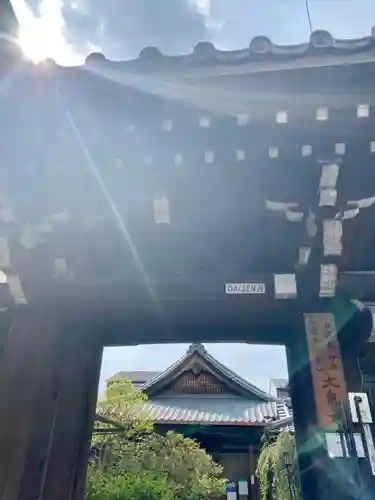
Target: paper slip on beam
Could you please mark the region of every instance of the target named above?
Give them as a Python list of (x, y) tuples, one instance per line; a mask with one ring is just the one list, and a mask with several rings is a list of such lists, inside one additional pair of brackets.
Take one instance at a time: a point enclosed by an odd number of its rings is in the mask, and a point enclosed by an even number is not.
[(225, 293), (228, 294), (266, 294), (266, 287), (265, 283), (226, 283), (225, 288)]

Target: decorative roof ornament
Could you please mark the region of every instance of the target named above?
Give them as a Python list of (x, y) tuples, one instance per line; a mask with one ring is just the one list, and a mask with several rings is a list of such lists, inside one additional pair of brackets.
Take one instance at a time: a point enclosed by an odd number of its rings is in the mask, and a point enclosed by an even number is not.
[(99, 52), (95, 52), (88, 55), (85, 60), (85, 65), (88, 66), (95, 66), (99, 64), (102, 64), (106, 62), (106, 58), (103, 54)]
[(310, 43), (312, 47), (317, 48), (326, 48), (333, 47), (334, 45), (334, 41), (333, 37), (328, 31), (324, 30), (316, 30), (311, 34), (310, 39)]
[(204, 345), (200, 343), (194, 343), (190, 345), (187, 351), (187, 354), (190, 354), (194, 352), (206, 353), (207, 352)]
[(203, 42), (199, 42), (194, 48), (194, 54), (205, 59), (208, 58), (215, 57), (217, 50), (214, 45), (210, 42), (205, 41)]
[(149, 46), (142, 49), (139, 55), (139, 59), (143, 62), (150, 62), (150, 63), (162, 61), (163, 55), (160, 50), (156, 47)]
[(249, 49), (252, 54), (264, 54), (268, 53), (272, 50), (273, 46), (272, 42), (271, 41), (268, 37), (264, 36), (258, 36), (254, 38), (253, 38), (251, 42), (250, 41)]

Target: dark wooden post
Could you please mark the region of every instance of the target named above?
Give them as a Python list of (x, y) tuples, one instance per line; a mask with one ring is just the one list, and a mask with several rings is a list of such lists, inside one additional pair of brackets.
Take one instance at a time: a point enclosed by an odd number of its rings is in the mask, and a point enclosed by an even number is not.
[(252, 500), (258, 500), (258, 495), (256, 481), (256, 463), (255, 450), (253, 445), (249, 445), (249, 498)]
[(318, 486), (315, 480), (318, 471), (313, 470), (314, 456), (312, 452), (316, 442), (316, 407), (310, 367), (310, 362), (307, 341), (304, 326), (301, 321), (301, 325), (296, 325), (292, 333), (290, 341), (286, 347), (289, 377), (290, 394), (292, 403), (294, 419), (295, 432), (302, 491), (304, 500), (319, 500), (319, 495)]
[(78, 500), (83, 493), (83, 481), (87, 463), (91, 428), (95, 411), (96, 393), (101, 361), (101, 347), (85, 324), (66, 325), (56, 306), (44, 302), (42, 306), (17, 306), (12, 312), (11, 326), (4, 341), (0, 354), (0, 395), (2, 403), (0, 409), (0, 497), (5, 500)]
[[(358, 499), (358, 478), (353, 478), (353, 462), (349, 459), (333, 459), (328, 456), (325, 443), (325, 432), (338, 430), (340, 418), (340, 404), (347, 399), (347, 391), (360, 391), (358, 370), (352, 369), (357, 362), (357, 353), (353, 339), (361, 336), (359, 331), (353, 332), (353, 328), (361, 328), (358, 315), (354, 306), (348, 302), (346, 309), (333, 302), (324, 310), (333, 312), (308, 313), (304, 315), (304, 319), (294, 333), (287, 348), (287, 353), (290, 382), (290, 390), (292, 401), (303, 496), (304, 500), (341, 499)], [(347, 337), (348, 328), (352, 331), (351, 351), (343, 348), (343, 339)], [(337, 474), (340, 469), (343, 474)]]
[[(375, 417), (375, 414), (371, 402), (371, 387), (368, 386), (365, 366), (361, 366), (361, 362), (368, 363), (367, 367), (374, 362), (374, 357), (371, 361), (371, 354), (373, 354), (373, 344), (368, 341), (372, 331), (373, 325), (373, 318), (370, 310), (365, 308), (364, 310), (353, 312), (348, 318), (344, 310), (338, 317), (337, 322), (341, 323), (340, 328), (340, 341), (343, 361), (343, 365), (346, 379), (348, 392), (364, 392), (368, 394), (371, 410)], [(366, 491), (366, 497), (370, 499), (375, 498), (375, 492), (374, 487), (375, 483), (368, 460), (361, 459), (353, 465), (357, 468), (357, 473), (361, 481), (363, 490)], [(353, 429), (356, 432), (361, 432), (361, 427), (354, 424)], [(371, 425), (373, 436), (374, 438), (374, 432), (373, 425)]]

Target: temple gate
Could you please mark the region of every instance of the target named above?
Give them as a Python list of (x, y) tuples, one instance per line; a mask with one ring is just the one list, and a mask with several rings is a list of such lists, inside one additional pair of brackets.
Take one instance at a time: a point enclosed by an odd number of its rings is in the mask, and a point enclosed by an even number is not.
[[(372, 403), (375, 360), (372, 343), (366, 343), (372, 330), (372, 316), (366, 305), (375, 300), (374, 208), (375, 174), (374, 98), (375, 36), (354, 40), (334, 40), (328, 32), (317, 31), (301, 46), (277, 46), (265, 37), (257, 37), (243, 50), (223, 53), (209, 43), (199, 43), (190, 55), (168, 58), (154, 48), (144, 48), (138, 60), (113, 63), (100, 54), (91, 54), (83, 67), (63, 68), (48, 60), (36, 66), (24, 59), (8, 35), (0, 40), (2, 117), (0, 187), (1, 347), (0, 356), (0, 497), (5, 500), (79, 500), (82, 496), (103, 346), (166, 342), (236, 341), (286, 344), (304, 500), (370, 498), (372, 476), (368, 459), (358, 474), (353, 458), (330, 458), (325, 441), (327, 431), (340, 430), (347, 393), (369, 391)], [(10, 33), (11, 8), (5, 1), (2, 29)]]

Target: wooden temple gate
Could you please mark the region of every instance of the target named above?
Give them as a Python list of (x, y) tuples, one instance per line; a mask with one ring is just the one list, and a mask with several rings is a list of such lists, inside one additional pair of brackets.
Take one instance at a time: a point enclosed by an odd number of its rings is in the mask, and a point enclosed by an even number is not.
[[(352, 482), (352, 461), (329, 458), (321, 436), (340, 425), (340, 406), (349, 392), (373, 388), (375, 359), (372, 344), (366, 343), (372, 328), (372, 316), (364, 304), (375, 301), (374, 254), (375, 149), (374, 116), (375, 39), (371, 36), (355, 41), (334, 40), (328, 32), (314, 32), (307, 44), (281, 48), (262, 36), (253, 40), (248, 49), (221, 53), (208, 43), (199, 43), (191, 55), (169, 58), (152, 48), (143, 50), (139, 59), (125, 63), (110, 62), (98, 53), (90, 56), (83, 67), (63, 68), (49, 61), (36, 66), (26, 61), (6, 36), (0, 40), (1, 71), (0, 260), (1, 277), (0, 388), (0, 499), (82, 500), (103, 346), (166, 342), (235, 341), (286, 344), (304, 500), (358, 499), (358, 482)], [(369, 466), (363, 468), (361, 479), (365, 485), (371, 482)]]

